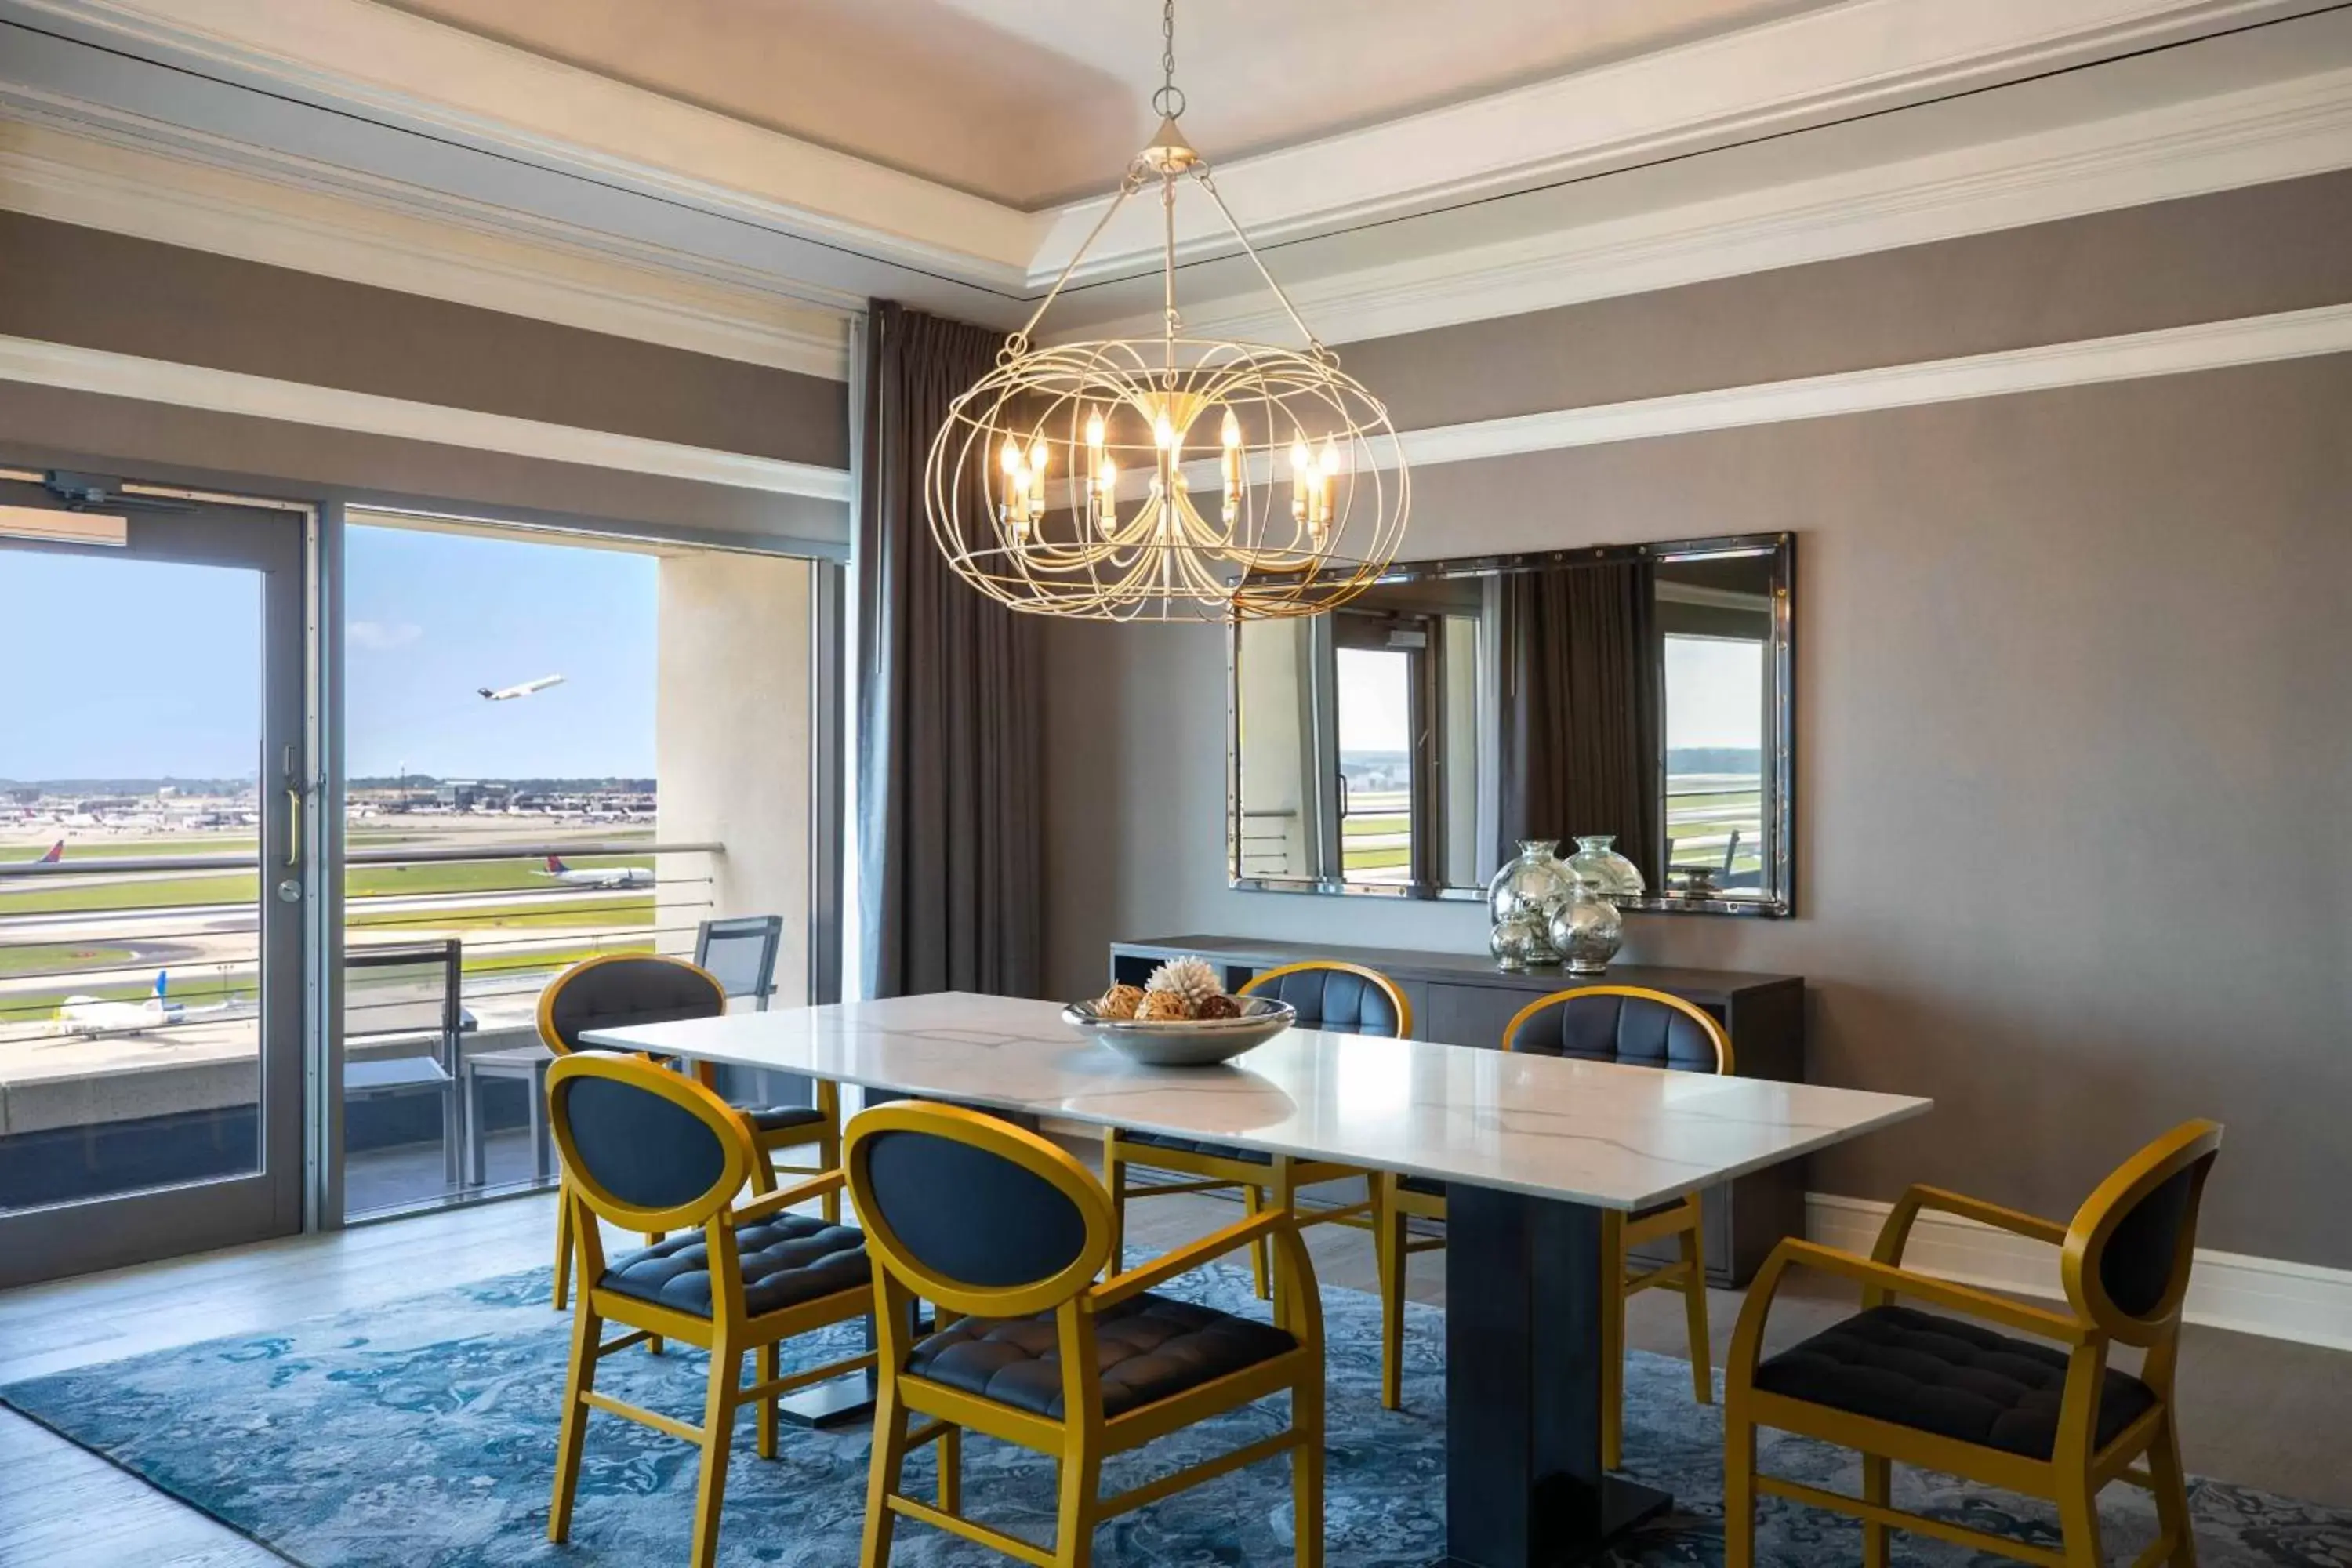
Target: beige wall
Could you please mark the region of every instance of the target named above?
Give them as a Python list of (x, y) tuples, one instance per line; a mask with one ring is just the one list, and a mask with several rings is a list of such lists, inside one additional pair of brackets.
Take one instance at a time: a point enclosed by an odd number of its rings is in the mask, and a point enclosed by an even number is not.
[[(1629, 920), (1629, 959), (1800, 973), (1811, 983), (1811, 1074), (1816, 1080), (1935, 1096), (1931, 1119), (1816, 1160), (1814, 1189), (1885, 1199), (1913, 1180), (1941, 1182), (2061, 1216), (2144, 1137), (2191, 1114), (2224, 1119), (2231, 1139), (2208, 1199), (2207, 1246), (2337, 1266), (2352, 1265), (2339, 1194), (2352, 1167), (2341, 1121), (2352, 1087), (2352, 834), (2343, 823), (2352, 751), (2352, 355), (1428, 468), (1416, 473), (1411, 554), (1428, 555), (1787, 529), (1798, 532), (1799, 919), (1784, 922), (1648, 915)], [(1108, 940), (1197, 931), (1475, 951), (1485, 936), (1477, 908), (1231, 891), (1223, 870), (1224, 644), (1213, 629), (1055, 626), (1049, 652), (1049, 987), (1069, 996), (1100, 985)]]
[(782, 914), (787, 920), (776, 973), (778, 1003), (797, 1004), (807, 996), (807, 916), (810, 906), (811, 565), (802, 561), (712, 552), (663, 557), (658, 576), (657, 776), (660, 785), (659, 836), (667, 842), (723, 842), (727, 853), (712, 859), (709, 909), (685, 910), (665, 926), (714, 917)]

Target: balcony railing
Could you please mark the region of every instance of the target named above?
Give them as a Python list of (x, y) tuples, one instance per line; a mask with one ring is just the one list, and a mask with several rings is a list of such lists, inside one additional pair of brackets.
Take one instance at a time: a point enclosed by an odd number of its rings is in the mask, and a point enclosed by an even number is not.
[[(0, 1210), (121, 1190), (123, 1174), (135, 1167), (144, 1186), (251, 1168), (259, 1074), (258, 914), (266, 873), (255, 852), (109, 855), (105, 843), (69, 847), (59, 863), (0, 865)], [(530, 1040), (537, 997), (547, 978), (582, 956), (621, 951), (690, 952), (699, 922), (714, 913), (713, 843), (667, 843), (605, 837), (543, 842), (355, 844), (345, 856), (344, 948), (457, 942), (467, 1050), (503, 1048)], [(437, 1030), (445, 984), (417, 972), (360, 966), (346, 977), (341, 1026), (352, 1062), (418, 1053), (417, 1035)], [(410, 1158), (443, 1135), (444, 1123), (415, 1098), (394, 1094), (352, 1102), (344, 1116), (350, 1209), (386, 1184), (362, 1176), (366, 1161), (429, 1166), (438, 1191), (442, 1160)], [(501, 1084), (487, 1135), (499, 1140), (523, 1123), (520, 1086)]]

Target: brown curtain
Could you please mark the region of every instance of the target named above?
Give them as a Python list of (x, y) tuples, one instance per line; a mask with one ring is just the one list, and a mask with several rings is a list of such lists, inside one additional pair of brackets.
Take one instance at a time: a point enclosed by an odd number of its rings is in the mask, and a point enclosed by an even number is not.
[(1521, 840), (1613, 833), (1618, 847), (1655, 887), (1662, 880), (1662, 651), (1655, 622), (1653, 573), (1647, 562), (1567, 566), (1508, 574), (1500, 580), (1500, 855), (1507, 861)]
[(865, 987), (875, 997), (956, 990), (1034, 996), (1041, 984), (1040, 905), (1041, 694), (1036, 626), (967, 585), (950, 571), (931, 536), (924, 501), (928, 451), (952, 400), (992, 366), (1003, 334), (878, 301), (868, 318), (857, 549), (860, 673), (857, 822)]

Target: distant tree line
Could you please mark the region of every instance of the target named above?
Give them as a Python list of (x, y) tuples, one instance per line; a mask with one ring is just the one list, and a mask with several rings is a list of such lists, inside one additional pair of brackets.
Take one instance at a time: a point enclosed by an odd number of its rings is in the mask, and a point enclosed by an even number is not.
[[(555, 778), (535, 777), (507, 779), (483, 775), (466, 775), (464, 783), (504, 784), (520, 794), (582, 794), (598, 792), (648, 794), (656, 792), (656, 781), (651, 778), (597, 777), (592, 778)], [(346, 778), (347, 789), (393, 790), (401, 789), (432, 789), (451, 780), (419, 772), (400, 775), (373, 775)]]

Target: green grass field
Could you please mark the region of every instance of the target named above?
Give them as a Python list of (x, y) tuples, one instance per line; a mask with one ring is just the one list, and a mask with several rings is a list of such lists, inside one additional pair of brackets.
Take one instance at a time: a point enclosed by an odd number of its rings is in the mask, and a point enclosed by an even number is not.
[[(242, 871), (131, 878), (54, 888), (36, 882), (16, 883), (0, 899), (0, 916), (18, 918), (47, 914), (119, 910), (132, 912), (253, 901), (258, 895), (257, 875)], [(410, 866), (365, 866), (351, 868), (346, 876), (346, 895), (352, 899), (507, 891), (545, 892), (554, 884), (534, 873), (541, 868), (531, 861), (429, 862)], [(653, 866), (647, 857), (605, 856), (565, 860), (573, 868)]]
[(67, 973), (118, 967), (133, 957), (130, 950), (75, 943), (52, 944), (46, 943), (19, 946), (0, 946), (0, 976), (50, 973)]

